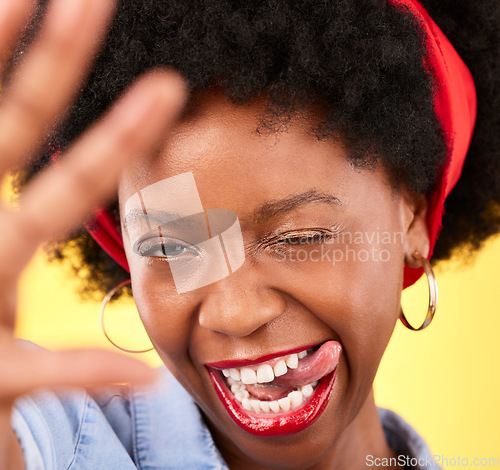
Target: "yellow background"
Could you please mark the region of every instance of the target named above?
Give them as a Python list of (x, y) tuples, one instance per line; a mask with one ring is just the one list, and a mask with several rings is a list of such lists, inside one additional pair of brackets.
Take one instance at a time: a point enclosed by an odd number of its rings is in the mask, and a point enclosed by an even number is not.
[[(485, 246), (470, 266), (452, 262), (443, 263), (436, 271), (440, 292), (437, 314), (431, 326), (423, 332), (409, 332), (399, 321), (374, 385), (378, 405), (391, 408), (407, 419), (426, 439), (434, 453), (449, 458), (483, 458), (500, 457), (500, 352), (500, 275), (500, 238)], [(76, 294), (78, 282), (68, 267), (57, 264), (48, 264), (40, 252), (23, 275), (20, 288), (20, 306), (17, 335), (53, 349), (88, 345), (110, 347), (100, 331), (98, 318), (99, 302), (82, 302)], [(415, 325), (424, 318), (427, 305), (427, 286), (425, 278), (403, 294), (403, 307)], [(112, 326), (111, 320), (117, 314), (125, 338), (114, 336), (122, 341), (135, 335), (137, 319), (133, 304), (126, 303), (110, 310), (110, 331), (117, 335), (116, 324)], [(159, 361), (154, 352), (142, 356), (150, 363), (158, 365)], [(142, 338), (127, 345), (139, 348), (148, 344)]]

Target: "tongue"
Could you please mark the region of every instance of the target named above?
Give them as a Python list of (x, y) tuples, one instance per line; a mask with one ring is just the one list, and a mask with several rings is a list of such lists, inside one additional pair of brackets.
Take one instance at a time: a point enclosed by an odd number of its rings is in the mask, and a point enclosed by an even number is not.
[(327, 341), (319, 349), (303, 358), (296, 369), (289, 369), (285, 375), (276, 378), (272, 383), (278, 385), (287, 385), (292, 387), (296, 387), (308, 384), (312, 382), (320, 379), (331, 372), (337, 367), (340, 357), (341, 351), (341, 347), (339, 343), (335, 341)]
[(285, 375), (276, 378), (271, 382), (267, 384), (262, 384), (246, 385), (246, 388), (251, 395), (261, 400), (276, 400), (285, 396), (295, 388), (313, 382), (322, 378), (334, 370), (337, 366), (339, 362), (341, 351), (341, 347), (339, 343), (335, 341), (326, 341), (319, 349), (300, 360), (297, 369), (289, 369)]
[(250, 394), (250, 398), (256, 398), (260, 400), (266, 401), (270, 401), (277, 400), (286, 396), (293, 390), (293, 387), (287, 386), (274, 385), (271, 383), (266, 384), (252, 384), (254, 385), (247, 384), (246, 387), (247, 390)]

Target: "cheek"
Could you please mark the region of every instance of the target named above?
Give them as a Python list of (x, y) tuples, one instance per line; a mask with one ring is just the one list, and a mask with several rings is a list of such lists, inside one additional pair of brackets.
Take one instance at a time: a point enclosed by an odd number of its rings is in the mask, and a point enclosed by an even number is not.
[(176, 291), (168, 264), (161, 262), (154, 266), (148, 266), (145, 260), (140, 260), (129, 257), (134, 298), (142, 321), (151, 340), (158, 350), (162, 352), (169, 358), (169, 362), (185, 360), (194, 319), (192, 305), (186, 305), (189, 296), (179, 295)]
[[(295, 261), (290, 261), (293, 257), (290, 252), (289, 261), (281, 265), (279, 275), (274, 277), (284, 280), (277, 288), (291, 293), (295, 300), (331, 329), (343, 345), (343, 354), (349, 376), (349, 386), (362, 391), (371, 385), (381, 358), (389, 340), (399, 314), (404, 264), (404, 251), (401, 243), (373, 244), (375, 243), (341, 243), (325, 247), (316, 247), (307, 249), (309, 254), (306, 261), (299, 261), (295, 250)], [(307, 257), (303, 253), (302, 260)], [(313, 253), (314, 248), (319, 252)]]

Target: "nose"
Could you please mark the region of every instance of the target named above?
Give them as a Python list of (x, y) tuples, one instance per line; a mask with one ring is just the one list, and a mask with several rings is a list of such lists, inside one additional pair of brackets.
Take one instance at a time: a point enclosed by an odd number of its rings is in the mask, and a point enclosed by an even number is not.
[(208, 286), (208, 294), (202, 301), (199, 312), (199, 323), (202, 328), (232, 336), (241, 337), (249, 335), (257, 329), (281, 315), (285, 308), (286, 303), (282, 293), (260, 282), (255, 272), (249, 269), (242, 268), (228, 277)]

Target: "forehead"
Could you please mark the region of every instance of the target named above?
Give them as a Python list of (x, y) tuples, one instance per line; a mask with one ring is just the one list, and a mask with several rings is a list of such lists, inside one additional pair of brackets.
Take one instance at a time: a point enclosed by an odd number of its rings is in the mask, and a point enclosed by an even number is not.
[(140, 160), (125, 172), (121, 181), (119, 194), (122, 213), (124, 203), (137, 192), (160, 181), (191, 172), (196, 182), (197, 189), (205, 207), (232, 209), (239, 214), (271, 201), (312, 191), (333, 194), (346, 204), (354, 199), (366, 199), (375, 188), (387, 188), (387, 177), (382, 169), (362, 171), (350, 164), (347, 152), (342, 143), (327, 139), (319, 141), (312, 130), (315, 123), (312, 115), (295, 117), (276, 132), (259, 132), (258, 128), (265, 111), (265, 100), (261, 98), (239, 106), (231, 103), (222, 94), (206, 93), (197, 99), (195, 111), (176, 124), (167, 137), (157, 158)]

